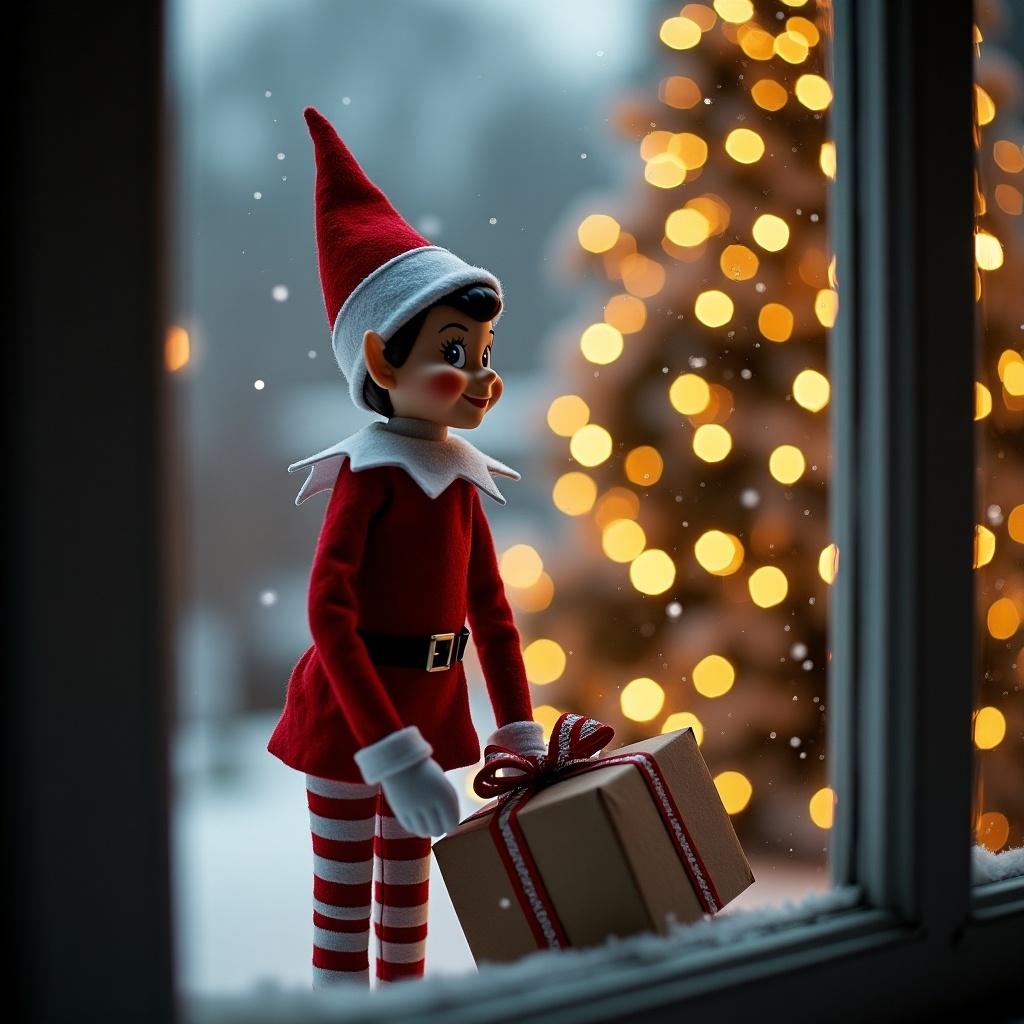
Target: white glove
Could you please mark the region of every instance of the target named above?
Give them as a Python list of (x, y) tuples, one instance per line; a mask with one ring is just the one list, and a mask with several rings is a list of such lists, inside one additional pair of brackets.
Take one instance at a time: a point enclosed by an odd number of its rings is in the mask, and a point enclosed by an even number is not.
[(410, 833), (426, 837), (443, 834), (458, 825), (459, 801), (456, 791), (432, 756), (432, 747), (422, 736), (416, 726), (410, 726), (390, 734), (377, 742), (355, 752), (354, 759), (368, 785), (380, 782), (385, 797), (400, 825)]
[(459, 800), (455, 788), (431, 756), (407, 768), (386, 777), (381, 782), (384, 796), (401, 826), (410, 833), (424, 837), (439, 836), (455, 828), (459, 821)]
[(488, 737), (485, 746), (493, 744), (504, 747), (523, 756), (539, 756), (547, 753), (547, 745), (544, 740), (542, 726), (537, 722), (528, 720), (508, 723), (497, 729)]

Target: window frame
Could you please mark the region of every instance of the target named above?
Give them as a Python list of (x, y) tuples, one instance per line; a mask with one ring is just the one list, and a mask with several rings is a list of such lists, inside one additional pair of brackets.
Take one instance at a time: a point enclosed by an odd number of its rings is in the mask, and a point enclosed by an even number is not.
[[(972, 717), (974, 691), (974, 502), (973, 351), (973, 271), (972, 4), (959, 0), (937, 9), (923, 1), (835, 0), (835, 132), (840, 164), (832, 211), (842, 302), (831, 344), (835, 452), (830, 512), (841, 558), (830, 609), (834, 655), (828, 708), (831, 782), (839, 795), (830, 848), (831, 881), (860, 886), (863, 904), (741, 945), (687, 953), (685, 961), (617, 967), (581, 986), (552, 977), (517, 1000), (479, 998), (445, 1020), (666, 1020), (697, 1008), (738, 1017), (774, 1004), (799, 1021), (841, 1004), (844, 1018), (902, 1019), (947, 1011), (983, 996), (991, 1008), (1015, 985), (1024, 915), (1024, 879), (970, 886)], [(20, 684), (11, 705), (17, 774), (11, 786), (19, 885), (15, 910), (21, 946), (16, 997), (41, 1021), (86, 1017), (174, 1021), (167, 771), (168, 645), (163, 593), (171, 569), (164, 557), (162, 289), (167, 231), (162, 213), (163, 5), (19, 10), (19, 199), (14, 236), (20, 253), (15, 372), (8, 380), (15, 434), (17, 538), (11, 585), (22, 599), (7, 624)], [(73, 885), (52, 885), (68, 868), (67, 834), (75, 835)], [(72, 185), (88, 202), (54, 205)], [(75, 117), (52, 120), (72, 96)], [(60, 828), (45, 809), (62, 806)]]

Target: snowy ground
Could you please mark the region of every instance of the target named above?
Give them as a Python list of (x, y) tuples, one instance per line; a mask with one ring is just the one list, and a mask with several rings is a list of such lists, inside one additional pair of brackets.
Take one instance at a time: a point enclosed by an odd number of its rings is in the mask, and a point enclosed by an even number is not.
[[(179, 986), (185, 993), (206, 995), (239, 993), (269, 984), (287, 988), (308, 983), (312, 931), (311, 912), (312, 861), (303, 777), (268, 755), (264, 747), (277, 715), (259, 715), (238, 721), (229, 734), (216, 740), (194, 731), (179, 736), (176, 775), (179, 793), (174, 817), (175, 896)], [(475, 971), (474, 962), (435, 866), (427, 956), (427, 973), (452, 975)], [(760, 862), (750, 859), (757, 883), (724, 909), (723, 914), (797, 898), (828, 885), (821, 872), (783, 862)], [(451, 774), (463, 796), (465, 814), (479, 805), (465, 796), (464, 771)], [(216, 772), (209, 771), (211, 760), (223, 766)]]

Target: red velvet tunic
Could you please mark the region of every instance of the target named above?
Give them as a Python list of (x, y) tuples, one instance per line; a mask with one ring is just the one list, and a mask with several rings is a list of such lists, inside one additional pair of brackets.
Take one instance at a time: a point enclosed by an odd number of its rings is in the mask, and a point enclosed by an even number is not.
[(308, 605), (313, 644), (301, 657), (290, 676), (284, 710), (267, 746), (270, 752), (295, 769), (328, 778), (362, 783), (353, 753), (406, 726), (415, 725), (433, 748), (435, 758), (444, 770), (474, 764), (480, 757), (479, 741), (471, 722), (465, 673), (461, 661), (444, 671), (374, 665), (356, 630), (427, 635), (469, 627), (480, 660), (498, 726), (533, 718), (518, 634), (498, 570), (492, 537), (476, 486), (460, 476), (436, 498), (430, 498), (403, 468), (381, 465), (353, 472), (346, 458), (331, 494), (312, 567)]

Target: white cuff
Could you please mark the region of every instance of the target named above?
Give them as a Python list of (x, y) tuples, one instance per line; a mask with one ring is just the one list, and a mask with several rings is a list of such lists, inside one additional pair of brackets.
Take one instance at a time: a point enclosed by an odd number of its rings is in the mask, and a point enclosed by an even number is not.
[(529, 720), (508, 723), (497, 729), (489, 736), (485, 746), (492, 744), (505, 747), (521, 754), (537, 754), (546, 752), (547, 746), (543, 737), (543, 729), (540, 723)]
[(431, 756), (433, 751), (431, 745), (424, 739), (417, 726), (408, 726), (386, 736), (382, 739), (355, 752), (354, 759), (366, 783), (372, 784), (398, 773)]

